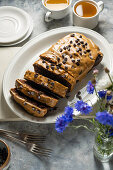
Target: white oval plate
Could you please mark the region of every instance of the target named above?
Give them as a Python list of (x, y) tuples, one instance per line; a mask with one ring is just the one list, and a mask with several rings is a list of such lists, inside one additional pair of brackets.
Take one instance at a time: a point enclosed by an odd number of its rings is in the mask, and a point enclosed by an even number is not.
[(2, 7), (0, 7), (0, 43), (12, 43), (19, 40), (24, 37), (28, 30), (30, 26), (29, 15), (24, 11), (23, 10), (16, 7), (6, 6)]
[[(112, 55), (112, 50), (109, 44), (105, 38), (96, 32), (92, 30), (86, 28), (76, 27), (70, 26), (72, 27), (64, 27), (52, 30), (44, 33), (34, 38), (25, 45), (22, 48), (16, 55), (13, 59), (6, 71), (4, 75), (3, 82), (3, 93), (6, 101), (11, 110), (18, 116), (23, 119), (26, 120), (37, 123), (54, 123), (57, 117), (57, 116), (62, 114), (66, 105), (71, 104), (76, 102), (76, 98), (75, 95), (78, 90), (81, 89), (83, 99), (87, 100), (89, 98), (87, 94), (85, 85), (87, 84), (88, 80), (90, 80), (92, 76), (91, 71), (82, 82), (77, 84), (73, 91), (69, 94), (71, 96), (67, 99), (68, 98), (61, 99), (57, 106), (57, 109), (50, 112), (43, 118), (38, 118), (33, 116), (29, 114), (17, 104), (12, 100), (9, 90), (15, 86), (15, 80), (18, 78), (23, 78), (24, 76), (25, 71), (29, 69), (33, 71), (33, 67), (32, 65), (38, 58), (39, 54), (40, 54), (49, 48), (52, 44), (56, 42), (61, 38), (73, 32), (78, 32), (83, 34), (92, 39), (100, 48), (104, 55), (103, 61), (97, 67), (100, 71), (98, 77), (100, 81), (104, 76), (104, 74), (103, 65), (107, 67), (112, 71), (112, 66), (113, 62)], [(93, 105), (96, 101), (95, 95), (90, 95), (90, 100), (92, 101)], [(79, 114), (77, 113), (75, 112), (75, 114)]]

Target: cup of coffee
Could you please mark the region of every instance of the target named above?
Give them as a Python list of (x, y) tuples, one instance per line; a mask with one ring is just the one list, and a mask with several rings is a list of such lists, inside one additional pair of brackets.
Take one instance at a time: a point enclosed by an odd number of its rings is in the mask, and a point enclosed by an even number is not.
[(84, 27), (92, 29), (96, 27), (97, 26), (100, 12), (102, 11), (104, 7), (104, 3), (102, 1), (96, 2), (92, 0), (80, 0), (76, 2), (73, 7), (73, 25), (78, 26)]
[(54, 19), (59, 19), (63, 18), (67, 15), (69, 14), (71, 7), (71, 1), (73, 0), (42, 0), (42, 3), (46, 14), (45, 15), (45, 21), (48, 22), (52, 21)]

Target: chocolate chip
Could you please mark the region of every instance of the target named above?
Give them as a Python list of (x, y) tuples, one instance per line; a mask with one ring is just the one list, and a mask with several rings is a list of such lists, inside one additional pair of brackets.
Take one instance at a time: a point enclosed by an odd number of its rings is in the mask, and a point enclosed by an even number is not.
[(34, 78), (37, 78), (38, 77), (38, 73), (37, 72), (34, 76)]
[(65, 66), (65, 70), (68, 70), (68, 68), (69, 67)]
[(81, 44), (84, 44), (84, 41), (80, 41)]
[(66, 64), (66, 61), (63, 61), (63, 64)]
[(78, 47), (80, 44), (81, 43), (77, 43)]
[(61, 47), (59, 51), (62, 52), (62, 51)]
[(74, 53), (74, 56), (78, 56), (78, 54), (76, 53)]
[(48, 78), (48, 82), (52, 81), (50, 80), (52, 79)]
[(66, 78), (66, 75), (62, 75), (62, 78)]
[(70, 48), (66, 49), (69, 51), (70, 51)]
[(71, 46), (72, 45), (68, 45), (69, 49)]
[(28, 94), (31, 95), (31, 92), (28, 91)]
[(92, 55), (91, 57), (90, 55), (90, 59), (93, 59)]
[(46, 63), (44, 59), (42, 62), (42, 63)]
[(46, 65), (46, 68), (49, 69), (49, 67), (50, 66)]
[(76, 47), (76, 44), (73, 44), (74, 47)]
[(69, 36), (74, 37), (75, 37), (75, 34), (72, 34)]
[(82, 73), (82, 69), (79, 73), (80, 76)]
[(36, 98), (40, 99), (42, 97), (39, 96)]
[(72, 60), (73, 63), (75, 63), (75, 60)]
[(82, 38), (82, 35), (80, 35), (79, 38)]
[(44, 86), (44, 83), (42, 81), (41, 85)]
[(63, 49), (66, 50), (66, 47), (64, 45)]
[(34, 112), (36, 110), (33, 106), (32, 109)]
[(51, 66), (54, 66), (54, 63), (51, 63)]
[(51, 85), (54, 86), (54, 82), (51, 82)]
[(25, 102), (22, 104), (27, 105), (27, 103)]
[(51, 69), (54, 70), (54, 66), (51, 66)]
[(61, 67), (62, 63), (59, 63), (58, 66)]
[(67, 61), (67, 58), (65, 56), (64, 61)]
[(88, 55), (91, 56), (91, 53)]
[(79, 48), (78, 47), (76, 51), (79, 52)]
[(40, 110), (37, 110), (37, 113), (40, 114)]
[(76, 80), (76, 83), (80, 82), (78, 81), (80, 80)]
[(82, 47), (85, 48), (85, 45), (83, 43)]
[(81, 47), (80, 49), (79, 47), (79, 51), (82, 51)]
[(31, 95), (34, 95), (36, 93), (32, 92), (31, 91)]
[(73, 43), (71, 39), (70, 44), (72, 44)]
[(21, 85), (18, 87), (21, 89), (24, 87)]
[(84, 55), (85, 54), (88, 52), (84, 51)]
[(78, 62), (76, 62), (76, 65), (79, 66), (81, 64)]
[(87, 43), (85, 43), (85, 46), (87, 46)]
[(66, 57), (65, 56), (65, 52), (63, 55), (62, 53), (62, 58)]
[(79, 54), (82, 56), (82, 53)]
[(72, 58), (73, 57), (71, 53), (70, 58)]
[(89, 52), (92, 50), (88, 49), (85, 51)]
[(58, 56), (57, 59), (58, 63), (60, 60), (60, 58)]
[(75, 42), (78, 43), (78, 39), (76, 39)]
[(77, 62), (80, 62), (80, 59), (77, 59)]

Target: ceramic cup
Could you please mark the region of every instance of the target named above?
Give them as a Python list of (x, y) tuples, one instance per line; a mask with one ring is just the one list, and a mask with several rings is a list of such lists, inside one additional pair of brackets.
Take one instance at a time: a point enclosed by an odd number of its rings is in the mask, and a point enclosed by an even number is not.
[[(95, 28), (97, 26), (100, 12), (102, 11), (104, 7), (104, 3), (102, 1), (96, 2), (92, 0), (80, 0), (76, 2), (73, 6), (73, 25), (77, 26), (84, 27), (91, 29)], [(75, 5), (78, 5), (76, 4), (82, 1), (84, 1), (89, 2), (95, 5), (97, 9), (97, 11), (96, 15), (95, 15), (91, 17), (82, 17), (77, 15), (74, 10)]]
[(71, 7), (71, 1), (73, 0), (69, 0), (69, 4), (65, 9), (59, 10), (51, 10), (46, 7), (44, 3), (45, 0), (42, 0), (43, 7), (44, 9), (46, 14), (45, 15), (45, 21), (48, 22), (52, 21), (54, 19), (59, 19), (63, 18), (70, 13)]

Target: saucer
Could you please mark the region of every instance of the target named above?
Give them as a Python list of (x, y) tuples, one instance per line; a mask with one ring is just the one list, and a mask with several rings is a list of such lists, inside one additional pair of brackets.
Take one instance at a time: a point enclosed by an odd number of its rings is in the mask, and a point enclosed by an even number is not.
[(9, 43), (13, 43), (13, 42), (21, 40), (27, 33), (29, 29), (30, 25), (29, 15), (24, 11), (23, 10), (16, 7), (6, 6), (2, 7), (0, 7), (0, 44), (4, 43), (5, 44)]
[(8, 46), (6, 47), (11, 46), (13, 46), (22, 42), (26, 40), (31, 34), (33, 30), (33, 21), (30, 15), (29, 18), (30, 26), (28, 30), (28, 31), (23, 38), (18, 41), (16, 41), (12, 43), (3, 43), (1, 44), (0, 42), (0, 46)]

